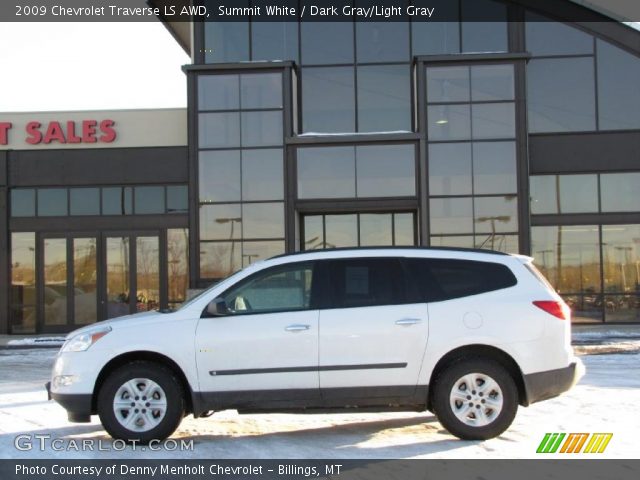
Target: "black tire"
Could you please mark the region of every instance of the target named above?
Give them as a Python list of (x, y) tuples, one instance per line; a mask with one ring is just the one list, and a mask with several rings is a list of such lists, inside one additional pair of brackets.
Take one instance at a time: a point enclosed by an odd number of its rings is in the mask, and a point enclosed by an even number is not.
[[(456, 361), (439, 374), (435, 382), (432, 400), (432, 406), (439, 421), (449, 432), (463, 440), (483, 440), (493, 438), (499, 435), (509, 428), (515, 417), (519, 403), (517, 387), (510, 373), (494, 360), (479, 358)], [(480, 407), (483, 412), (489, 412), (488, 417), (495, 415), (488, 424), (481, 426), (471, 425), (458, 418), (451, 404), (451, 394), (456, 384), (466, 386), (465, 382), (458, 384), (457, 382), (467, 375), (476, 373), (489, 377), (498, 385), (501, 392), (502, 407), (498, 414), (485, 403), (480, 404), (483, 398), (468, 393), (472, 397), (467, 405), (473, 409)], [(474, 410), (469, 410), (470, 422), (476, 422)], [(465, 401), (458, 403), (461, 416)]]
[[(97, 403), (97, 408), (100, 419), (105, 429), (114, 439), (118, 439), (146, 444), (153, 440), (164, 440), (176, 430), (185, 414), (185, 397), (181, 382), (171, 370), (164, 366), (156, 363), (145, 361), (136, 361), (119, 368), (110, 373), (102, 385), (98, 394)], [(163, 418), (157, 410), (156, 417), (161, 418), (156, 425), (145, 431), (137, 431), (125, 427), (116, 416), (114, 401), (117, 395), (122, 399), (122, 388), (126, 382), (134, 379), (148, 379), (159, 386), (163, 395), (157, 394), (160, 400), (163, 396), (166, 401), (166, 407)], [(120, 418), (128, 412), (118, 414)], [(140, 428), (150, 428), (144, 425)], [(140, 421), (144, 424), (144, 418)], [(154, 425), (150, 421), (148, 425)], [(143, 401), (141, 396), (138, 400)], [(147, 403), (139, 406), (144, 407)], [(134, 403), (135, 399), (130, 399)]]

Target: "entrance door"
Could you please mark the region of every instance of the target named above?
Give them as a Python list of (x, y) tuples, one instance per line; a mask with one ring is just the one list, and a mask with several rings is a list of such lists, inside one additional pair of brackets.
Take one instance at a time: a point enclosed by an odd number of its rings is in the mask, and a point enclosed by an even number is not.
[(39, 302), (41, 324), (43, 332), (66, 332), (72, 327), (93, 323), (98, 317), (97, 278), (97, 239), (96, 235), (79, 234), (77, 235), (42, 235), (41, 240), (42, 269), (40, 277)]
[(153, 310), (160, 308), (161, 276), (160, 237), (157, 232), (145, 233), (107, 234), (104, 239), (105, 261), (105, 276), (103, 297), (101, 302), (103, 318), (111, 318), (134, 313)]

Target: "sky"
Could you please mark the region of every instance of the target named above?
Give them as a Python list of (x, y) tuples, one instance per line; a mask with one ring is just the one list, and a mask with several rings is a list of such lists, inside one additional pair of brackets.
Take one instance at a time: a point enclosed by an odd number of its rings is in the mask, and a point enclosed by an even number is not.
[(86, 23), (0, 23), (0, 112), (165, 108), (186, 108), (186, 78), (180, 67), (190, 62), (189, 57), (160, 22)]

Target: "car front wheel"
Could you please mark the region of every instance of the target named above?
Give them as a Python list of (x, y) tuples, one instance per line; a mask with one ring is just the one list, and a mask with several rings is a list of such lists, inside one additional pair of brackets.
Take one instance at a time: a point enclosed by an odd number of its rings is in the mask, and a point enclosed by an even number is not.
[(162, 440), (171, 435), (178, 427), (184, 415), (185, 407), (184, 394), (180, 381), (171, 370), (161, 365), (144, 361), (137, 361), (119, 368), (111, 373), (104, 382), (99, 392), (97, 406), (100, 419), (107, 432), (115, 439), (145, 443), (155, 439)]
[(436, 380), (433, 402), (433, 408), (441, 424), (453, 435), (466, 440), (482, 440), (496, 437), (505, 431), (511, 424), (518, 409), (518, 393), (514, 380), (506, 369), (496, 362), (488, 359), (469, 359), (454, 363), (440, 374)]

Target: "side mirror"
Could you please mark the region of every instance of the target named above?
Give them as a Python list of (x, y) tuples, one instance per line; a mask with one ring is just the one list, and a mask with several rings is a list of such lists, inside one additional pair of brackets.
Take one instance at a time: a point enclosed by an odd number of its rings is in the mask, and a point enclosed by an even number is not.
[(208, 304), (207, 309), (207, 313), (212, 316), (224, 316), (229, 314), (230, 312), (223, 298), (217, 297)]

